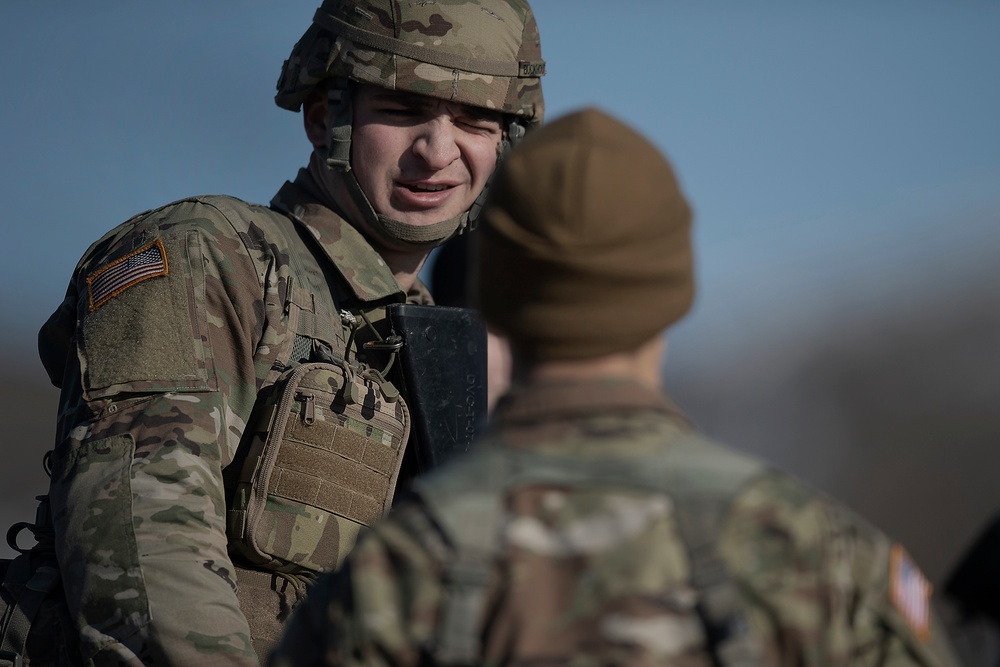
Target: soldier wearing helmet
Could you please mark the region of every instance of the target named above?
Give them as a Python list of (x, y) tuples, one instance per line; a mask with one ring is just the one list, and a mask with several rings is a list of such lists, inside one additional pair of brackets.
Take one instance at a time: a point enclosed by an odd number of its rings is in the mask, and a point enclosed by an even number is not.
[[(325, 2), (315, 15), (313, 24), (293, 50), (278, 82), (277, 105), (293, 111), (306, 106), (306, 130), (319, 155), (338, 176), (331, 178), (347, 191), (366, 228), (380, 243), (412, 249), (434, 247), (468, 224), (480, 206), (464, 208), (451, 217), (431, 222), (400, 224), (407, 208), (420, 208), (416, 201), (410, 202), (406, 192), (435, 185), (406, 178), (405, 164), (396, 186), (404, 191), (394, 193), (380, 192), (364, 162), (352, 165), (352, 139), (368, 136), (369, 112), (379, 109), (398, 120), (400, 114), (441, 108), (465, 110), (457, 119), (460, 129), (490, 134), (494, 123), (501, 126), (500, 153), (521, 137), (526, 127), (540, 123), (544, 110), (539, 77), (544, 71), (537, 29), (527, 3), (398, 3), (397, 11), (406, 11), (406, 17), (393, 15), (385, 2), (359, 0), (355, 2)], [(474, 182), (471, 189), (480, 200), (486, 192)], [(383, 209), (396, 208), (397, 220)], [(318, 100), (321, 91), (326, 91), (326, 101)]]
[[(280, 107), (302, 111), (306, 134), (314, 148), (308, 164), (264, 207), (221, 195), (187, 198), (135, 216), (91, 245), (76, 268), (64, 300), (39, 333), (40, 356), (61, 397), (47, 514), (33, 526), (37, 535), (51, 535), (65, 601), (62, 610), (36, 615), (24, 654), (35, 664), (258, 664), (280, 634), (281, 624), (316, 574), (340, 562), (361, 530), (388, 509), (396, 483), (416, 473), (409, 406), (419, 401), (399, 380), (398, 347), (386, 312), (393, 304), (433, 302), (417, 275), (430, 250), (474, 224), (481, 197), (500, 157), (543, 117), (541, 45), (532, 11), (525, 0), (325, 0), (283, 67), (275, 100)], [(64, 619), (69, 642), (53, 641), (52, 625)]]

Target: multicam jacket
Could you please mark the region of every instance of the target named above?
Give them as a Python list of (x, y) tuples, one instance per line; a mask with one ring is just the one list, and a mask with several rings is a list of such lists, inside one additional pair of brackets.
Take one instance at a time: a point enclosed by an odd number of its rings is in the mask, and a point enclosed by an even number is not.
[[(226, 477), (235, 466), (258, 393), (293, 361), (308, 361), (318, 351), (353, 352), (371, 333), (360, 327), (353, 338), (343, 310), (361, 311), (407, 300), (430, 302), (422, 285), (406, 296), (379, 255), (356, 230), (318, 202), (312, 180), (303, 169), (295, 183), (286, 183), (268, 209), (226, 197), (196, 197), (140, 214), (107, 234), (90, 248), (76, 268), (65, 299), (39, 333), (40, 354), (53, 382), (62, 388), (50, 491), (58, 557), (69, 612), (77, 627), (81, 660), (100, 664), (254, 665), (261, 646), (257, 634), (274, 634), (275, 614), (286, 614), (302, 588), (298, 581), (236, 570), (226, 547)], [(266, 589), (272, 609), (249, 609), (242, 590), (254, 586)]]
[[(607, 381), (588, 384), (545, 384), (519, 387), (501, 401), (486, 441), (471, 455), (416, 482), (416, 494), (361, 539), (341, 570), (322, 578), (288, 624), (285, 639), (271, 658), (272, 667), (323, 665), (511, 664), (516, 665), (951, 665), (950, 649), (931, 618), (927, 583), (902, 549), (856, 515), (795, 479), (697, 435), (663, 397), (631, 383)], [(737, 592), (734, 618), (742, 617), (751, 650), (730, 661), (716, 651), (725, 641), (709, 618), (705, 587), (695, 576), (695, 562), (705, 559), (691, 548), (684, 525), (712, 514), (693, 514), (691, 487), (728, 500), (709, 554), (720, 558), (722, 575)], [(750, 474), (724, 472), (741, 467)]]

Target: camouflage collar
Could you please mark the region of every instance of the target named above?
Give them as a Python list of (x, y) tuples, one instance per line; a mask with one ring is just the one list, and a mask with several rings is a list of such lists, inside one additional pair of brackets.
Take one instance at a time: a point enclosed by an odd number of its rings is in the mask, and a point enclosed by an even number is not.
[(498, 402), (494, 419), (507, 423), (546, 420), (558, 417), (591, 416), (597, 414), (632, 412), (660, 412), (687, 423), (686, 418), (666, 394), (654, 391), (635, 382), (622, 379), (603, 379), (590, 381), (540, 382), (516, 385)]
[(297, 182), (286, 182), (271, 201), (271, 208), (286, 214), (310, 233), (318, 242), (322, 249), (358, 299), (364, 301), (374, 301), (388, 298), (402, 303), (406, 297), (391, 271), (381, 256), (358, 231), (334, 211), (322, 204)]

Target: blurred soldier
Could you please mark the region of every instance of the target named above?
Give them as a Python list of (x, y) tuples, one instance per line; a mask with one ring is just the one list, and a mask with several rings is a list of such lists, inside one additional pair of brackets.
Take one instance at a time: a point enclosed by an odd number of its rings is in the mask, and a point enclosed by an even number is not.
[(958, 563), (948, 577), (943, 588), (944, 599), (948, 602), (944, 609), (948, 614), (946, 621), (950, 630), (956, 652), (966, 667), (995, 667), (1000, 664), (1000, 515), (992, 517), (968, 549), (961, 556)]
[[(303, 112), (305, 132), (314, 149), (308, 165), (264, 207), (222, 196), (192, 197), (137, 215), (93, 244), (77, 266), (64, 302), (40, 331), (40, 355), (53, 382), (62, 389), (50, 493), (55, 552), (77, 641), (59, 649), (94, 664), (255, 665), (280, 634), (280, 624), (317, 571), (334, 567), (353, 544), (358, 531), (388, 508), (397, 481), (413, 473), (409, 410), (397, 379), (399, 342), (387, 327), (387, 305), (432, 300), (416, 276), (430, 250), (469, 225), (499, 157), (543, 116), (540, 77), (544, 72), (536, 23), (526, 0), (452, 0), (434, 3), (393, 0), (325, 0), (283, 67), (275, 100), (281, 108)], [(36, 654), (59, 643), (34, 631)]]
[(662, 331), (686, 313), (694, 296), (688, 208), (666, 159), (637, 133), (599, 111), (585, 110), (553, 122), (528, 137), (499, 170), (484, 212), (479, 258), (479, 305), (488, 324), (509, 339), (514, 357), (514, 385), (498, 405), (485, 440), (472, 454), (415, 481), (414, 495), (362, 538), (340, 571), (323, 577), (292, 618), (271, 665), (656, 665), (952, 665), (930, 612), (930, 587), (905, 550), (846, 509), (789, 476), (699, 435), (661, 392)]

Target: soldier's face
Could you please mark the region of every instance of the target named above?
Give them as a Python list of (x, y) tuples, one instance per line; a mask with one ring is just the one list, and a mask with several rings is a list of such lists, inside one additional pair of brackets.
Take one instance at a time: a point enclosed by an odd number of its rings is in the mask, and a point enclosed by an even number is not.
[(372, 86), (360, 86), (354, 97), (351, 164), (358, 181), (377, 212), (402, 222), (418, 226), (433, 224), (459, 215), (470, 207), (485, 185), (496, 165), (497, 152), (502, 136), (502, 114), (419, 95), (390, 91)]

